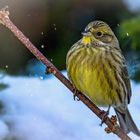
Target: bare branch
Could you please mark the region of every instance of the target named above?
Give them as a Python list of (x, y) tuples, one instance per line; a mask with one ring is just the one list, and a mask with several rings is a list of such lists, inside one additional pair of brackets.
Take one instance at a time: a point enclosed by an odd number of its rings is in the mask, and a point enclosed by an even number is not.
[(9, 11), (2, 9), (0, 12), (0, 23), (7, 27), (24, 45), (25, 47), (29, 49), (30, 52), (48, 68), (49, 68), (49, 72), (53, 73), (68, 89), (72, 91), (73, 94), (77, 93), (76, 94), (76, 95), (86, 106), (102, 120), (104, 120), (104, 122), (108, 127), (106, 129), (107, 132), (112, 132), (122, 139), (123, 140), (131, 140), (131, 138), (126, 134), (125, 134), (119, 126), (114, 119), (116, 117), (112, 117), (111, 120), (107, 115), (104, 119), (105, 113), (101, 110), (90, 100), (84, 95), (80, 92), (74, 88), (70, 81), (60, 72), (59, 71), (43, 54), (37, 49), (23, 33), (15, 26), (9, 18)]

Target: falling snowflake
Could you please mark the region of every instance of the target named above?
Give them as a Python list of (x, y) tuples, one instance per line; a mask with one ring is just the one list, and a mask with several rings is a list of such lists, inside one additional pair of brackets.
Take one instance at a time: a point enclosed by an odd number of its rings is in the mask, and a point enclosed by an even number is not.
[(43, 80), (45, 78), (42, 76), (40, 76), (40, 79)]
[(126, 33), (127, 36), (129, 36), (129, 33)]
[(7, 70), (9, 66), (7, 65), (5, 67)]
[(120, 25), (121, 24), (117, 24), (118, 28)]
[(46, 46), (42, 45), (41, 44), (41, 48), (44, 48)]

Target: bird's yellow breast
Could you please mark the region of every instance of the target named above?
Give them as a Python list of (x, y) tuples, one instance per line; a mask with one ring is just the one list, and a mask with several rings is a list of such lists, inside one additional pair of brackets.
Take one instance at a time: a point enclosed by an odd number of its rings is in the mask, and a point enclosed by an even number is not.
[[(118, 86), (116, 80), (114, 76), (115, 69), (113, 69), (109, 68), (108, 63), (106, 60), (107, 59), (104, 55), (105, 51), (103, 50), (99, 50), (103, 48), (95, 49), (91, 47), (83, 47), (74, 51), (68, 59), (67, 57), (67, 67), (68, 75), (70, 78), (75, 87), (80, 91), (89, 97), (92, 101), (98, 105), (105, 106), (112, 105), (113, 100), (117, 100), (115, 94), (116, 94), (115, 87)], [(111, 89), (110, 86), (110, 82), (112, 82), (114, 88)], [(108, 76), (109, 78), (106, 77)]]

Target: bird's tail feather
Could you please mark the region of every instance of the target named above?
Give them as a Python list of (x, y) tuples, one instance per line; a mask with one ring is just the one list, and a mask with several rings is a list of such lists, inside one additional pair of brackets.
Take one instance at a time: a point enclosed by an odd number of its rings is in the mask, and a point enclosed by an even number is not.
[(139, 136), (140, 136), (140, 132), (137, 127), (133, 120), (129, 111), (128, 108), (126, 109), (122, 112), (118, 111), (121, 109), (117, 108), (114, 108), (118, 118), (120, 126), (123, 130), (125, 133), (129, 133), (131, 131), (135, 134)]

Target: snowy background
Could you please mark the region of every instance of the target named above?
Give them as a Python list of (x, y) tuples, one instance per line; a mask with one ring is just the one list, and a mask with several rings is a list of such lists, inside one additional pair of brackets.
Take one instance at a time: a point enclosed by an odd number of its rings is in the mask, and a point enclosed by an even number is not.
[[(99, 127), (100, 121), (81, 101), (74, 101), (72, 95), (68, 89), (60, 82), (53, 76), (49, 76), (49, 78), (37, 77), (19, 77), (5, 76), (2, 80), (2, 82), (8, 84), (10, 87), (0, 92), (0, 103), (1, 103), (0, 107), (2, 108), (0, 111), (0, 140), (61, 140), (94, 140), (92, 139), (99, 140), (118, 140), (119, 138), (113, 134), (106, 134), (104, 130), (105, 126)], [(133, 95), (131, 100), (131, 104), (129, 106), (130, 111), (138, 127), (140, 128), (140, 101), (139, 103), (140, 97), (140, 85), (136, 85), (132, 80), (132, 85)], [(139, 138), (131, 133), (130, 132), (130, 136), (135, 140), (139, 140)], [(110, 115), (115, 113), (112, 109)], [(65, 74), (66, 76), (66, 72), (62, 72)]]
[[(44, 78), (44, 67), (37, 64), (27, 66), (27, 72), (33, 74), (27, 77), (19, 76), (18, 77), (6, 75), (3, 79), (0, 79), (0, 83), (8, 84), (8, 88), (4, 90), (0, 91), (0, 140), (64, 140), (120, 140), (117, 136), (113, 134), (106, 134), (104, 130), (106, 124), (101, 127), (99, 125), (101, 121), (80, 101), (74, 101), (72, 95), (68, 89), (59, 81), (55, 77), (51, 75)], [(140, 84), (137, 84), (132, 81), (131, 82), (133, 94), (131, 100), (131, 104), (129, 105), (129, 109), (136, 124), (140, 129)], [(140, 7), (140, 0), (123, 0), (127, 5), (131, 11), (139, 11)], [(18, 18), (20, 25), (25, 26), (24, 22), (22, 20), (24, 16), (20, 13)], [(140, 138), (130, 132), (129, 136), (134, 140), (140, 140)], [(14, 4), (18, 6), (10, 11), (13, 11), (19, 7), (18, 2), (18, 0), (15, 2), (11, 0), (11, 5)], [(17, 54), (15, 55), (20, 61), (22, 60), (18, 58), (21, 56), (25, 57), (25, 55), (21, 55), (20, 52), (16, 50)], [(7, 42), (10, 36), (6, 37), (7, 49), (11, 43)], [(0, 0), (5, 4), (9, 0)], [(112, 108), (110, 116), (115, 114)], [(6, 49), (4, 42), (1, 46)], [(33, 28), (35, 32), (38, 28)], [(8, 56), (12, 54), (10, 50)], [(30, 11), (28, 14), (30, 20)], [(23, 32), (29, 33), (29, 30)], [(65, 70), (62, 74), (66, 74)], [(27, 23), (28, 20), (23, 20)], [(7, 57), (7, 54), (2, 53)], [(11, 63), (13, 67), (14, 66), (13, 62)], [(9, 62), (10, 60), (7, 61), (6, 57), (6, 62)], [(23, 11), (19, 9), (19, 12)], [(15, 12), (17, 18), (17, 12)], [(27, 29), (31, 27), (29, 25)], [(12, 45), (15, 46), (20, 46), (18, 45)], [(34, 15), (31, 13), (32, 17)], [(32, 23), (31, 26), (34, 27)], [(34, 33), (30, 36), (32, 37)], [(0, 36), (3, 37), (3, 34)], [(29, 2), (27, 5), (29, 6)], [(38, 27), (40, 26), (37, 24)], [(62, 51), (62, 49), (59, 50)]]

